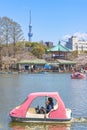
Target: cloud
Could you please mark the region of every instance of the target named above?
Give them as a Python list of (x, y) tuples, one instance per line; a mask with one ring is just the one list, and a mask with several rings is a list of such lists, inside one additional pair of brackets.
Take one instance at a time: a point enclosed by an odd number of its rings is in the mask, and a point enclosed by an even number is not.
[(61, 38), (66, 41), (67, 40), (72, 36), (69, 34), (66, 35)]
[(76, 37), (80, 40), (87, 40), (87, 33), (75, 32), (75, 33), (71, 35), (69, 34), (68, 34), (64, 36), (63, 37), (62, 39), (66, 41), (69, 40), (67, 39), (73, 36), (78, 36)]
[(87, 33), (76, 32), (75, 34), (74, 32), (74, 36), (77, 36), (79, 40), (87, 40)]

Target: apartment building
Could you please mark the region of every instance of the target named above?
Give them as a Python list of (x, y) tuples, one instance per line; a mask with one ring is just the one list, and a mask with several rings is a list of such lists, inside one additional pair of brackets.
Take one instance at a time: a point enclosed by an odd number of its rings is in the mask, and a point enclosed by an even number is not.
[(69, 38), (67, 44), (66, 42), (66, 47), (72, 50), (73, 51), (77, 50), (78, 52), (82, 52), (87, 51), (87, 41), (83, 40), (77, 40), (79, 39), (75, 36), (71, 36), (73, 37)]

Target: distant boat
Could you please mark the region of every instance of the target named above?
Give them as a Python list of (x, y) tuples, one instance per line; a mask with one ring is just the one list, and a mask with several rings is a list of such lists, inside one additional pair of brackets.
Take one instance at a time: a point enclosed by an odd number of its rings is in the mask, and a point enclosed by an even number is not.
[(71, 74), (71, 78), (74, 79), (82, 79), (86, 78), (86, 75), (83, 73), (79, 72), (75, 72)]
[[(63, 123), (71, 121), (72, 117), (72, 113), (71, 109), (67, 108), (65, 108), (65, 106), (62, 100), (57, 92), (35, 92), (37, 93), (32, 93), (28, 95), (27, 99), (20, 105), (13, 109), (10, 113), (11, 114), (9, 114), (12, 120), (12, 121), (21, 122), (31, 122), (46, 123), (50, 123), (54, 122), (55, 123), (59, 123), (57, 122)], [(50, 110), (50, 112), (46, 113), (47, 112), (43, 113), (37, 113), (37, 109), (36, 108), (32, 106), (32, 107), (30, 106), (33, 101), (35, 101), (36, 97), (37, 99), (38, 97), (42, 99), (42, 98), (46, 100), (47, 97), (51, 97), (52, 99), (56, 101), (54, 105), (53, 109)], [(43, 104), (45, 105), (45, 101)], [(38, 106), (38, 101), (37, 104)]]

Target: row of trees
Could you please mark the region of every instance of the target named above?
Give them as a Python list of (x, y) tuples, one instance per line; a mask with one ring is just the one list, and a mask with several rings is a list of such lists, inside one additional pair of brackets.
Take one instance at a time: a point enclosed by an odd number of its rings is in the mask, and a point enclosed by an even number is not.
[(2, 47), (2, 52), (0, 51), (0, 55), (2, 53), (2, 55), (5, 56), (10, 56), (14, 55), (14, 58), (17, 53), (17, 52), (21, 52), (20, 53), (24, 51), (24, 48), (28, 48), (28, 52), (29, 51), (34, 55), (39, 58), (42, 58), (42, 55), (45, 54), (47, 48), (40, 43), (36, 42), (30, 42), (24, 41), (24, 37), (23, 32), (20, 25), (18, 23), (7, 17), (0, 17), (0, 47)]
[(15, 47), (17, 42), (19, 41), (23, 41), (24, 39), (23, 31), (22, 31), (21, 27), (18, 23), (7, 17), (0, 17), (0, 48), (1, 46), (5, 46), (8, 48), (5, 50), (8, 50), (8, 56), (10, 54), (9, 47), (11, 44), (13, 45), (12, 48), (14, 52), (13, 51), (15, 57)]
[(24, 39), (23, 32), (20, 25), (18, 23), (7, 17), (0, 17), (0, 44), (6, 44), (7, 47), (9, 43), (13, 43), (15, 47), (15, 44), (19, 41), (23, 40)]

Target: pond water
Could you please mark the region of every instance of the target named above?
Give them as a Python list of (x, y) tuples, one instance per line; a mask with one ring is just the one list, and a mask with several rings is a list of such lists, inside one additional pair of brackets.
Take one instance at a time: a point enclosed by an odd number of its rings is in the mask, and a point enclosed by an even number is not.
[[(0, 77), (0, 129), (3, 130), (87, 130), (87, 78), (85, 79), (80, 80), (76, 79), (71, 79), (69, 73), (65, 74), (54, 74), (49, 73), (43, 74), (29, 74), (25, 73), (27, 74), (13, 74), (15, 75), (9, 74), (1, 74)], [(52, 91), (50, 92), (55, 92), (55, 91), (59, 93), (61, 97), (65, 104), (65, 106), (71, 109), (72, 109), (73, 117), (73, 118), (78, 119), (80, 118), (80, 122), (74, 122), (70, 124), (43, 124), (19, 123), (15, 123), (11, 122), (9, 115), (10, 110), (17, 106), (26, 99), (27, 95), (32, 92), (43, 92), (44, 90), (44, 92), (48, 91), (46, 92)], [(84, 120), (85, 118), (85, 122)]]

